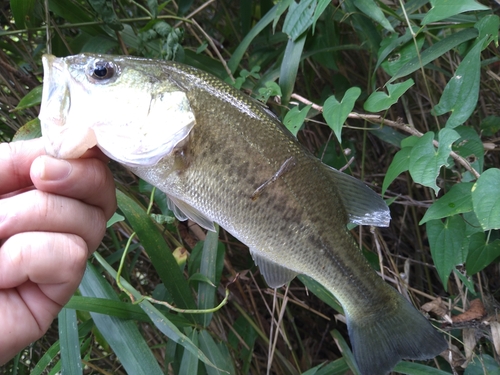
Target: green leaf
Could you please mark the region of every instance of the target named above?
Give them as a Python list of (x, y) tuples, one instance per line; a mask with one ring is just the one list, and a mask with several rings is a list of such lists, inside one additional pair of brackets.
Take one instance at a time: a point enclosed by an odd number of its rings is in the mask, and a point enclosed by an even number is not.
[(288, 8), (288, 12), (285, 18), (282, 31), (287, 34), (292, 41), (296, 41), (312, 24), (315, 19), (313, 17), (317, 2), (316, 0), (302, 0), (297, 4), (294, 0)]
[(297, 106), (293, 107), (285, 116), (283, 123), (288, 130), (296, 137), (298, 132), (302, 126), (307, 115), (312, 105), (308, 105), (301, 109)]
[[(200, 283), (198, 287), (198, 309), (212, 309), (215, 305), (215, 295), (217, 288), (215, 285), (216, 279), (216, 264), (218, 252), (218, 240), (219, 228), (216, 224), (216, 232), (208, 231), (203, 246), (202, 259), (200, 267), (200, 274), (206, 277), (208, 283), (206, 282)], [(202, 323), (205, 328), (210, 324), (213, 314), (214, 313), (207, 313), (202, 315)]]
[(62, 365), (62, 375), (74, 375), (83, 374), (83, 371), (80, 352), (80, 346), (78, 332), (78, 325), (76, 311), (72, 309), (63, 308), (58, 315), (58, 324), (60, 347), (60, 353)]
[(500, 240), (498, 239), (489, 243), (486, 242), (486, 236), (484, 232), (479, 232), (471, 235), (469, 245), (468, 256), (466, 262), (466, 268), (468, 275), (473, 275), (480, 271), (490, 264), (494, 260), (500, 256)]
[[(81, 296), (73, 296), (64, 307), (80, 311), (94, 312), (124, 319), (136, 320), (145, 322), (149, 322), (151, 321), (138, 305), (134, 305), (130, 303), (101, 298), (96, 298)], [(187, 326), (187, 321), (184, 322)]]
[[(484, 145), (478, 133), (474, 128), (466, 126), (460, 126), (454, 129), (456, 131), (460, 134), (460, 138), (455, 142), (452, 148), (458, 155), (471, 161), (471, 164), (478, 164), (473, 166), (481, 173), (483, 169), (484, 161)], [(464, 169), (462, 177), (462, 181), (471, 181), (477, 178)]]
[[(192, 352), (185, 350), (182, 356), (179, 372), (179, 375), (193, 375), (198, 373), (198, 364), (199, 362), (196, 356)], [(198, 346), (198, 331), (196, 330), (189, 329), (191, 332), (187, 334), (189, 338), (195, 346)]]
[(125, 217), (122, 216), (115, 212), (111, 218), (108, 221), (106, 225), (106, 228), (108, 228), (115, 224), (115, 223), (120, 222), (125, 220)]
[(391, 32), (396, 32), (392, 26), (383, 13), (379, 6), (378, 7), (374, 0), (353, 0), (354, 5), (363, 13), (371, 18), (382, 26), (387, 30)]
[(460, 215), (448, 217), (444, 223), (440, 220), (432, 220), (427, 222), (426, 229), (429, 241), (432, 258), (444, 287), (447, 291), (447, 284), (449, 276), (452, 270), (456, 265), (464, 263), (467, 256), (467, 248), (464, 246), (469, 242), (465, 232), (465, 221)]
[[(146, 213), (144, 208), (122, 192), (117, 189), (117, 198), (118, 206), (127, 219), (139, 238), (151, 261), (166, 288), (173, 298), (176, 305), (180, 308), (193, 309), (197, 308), (191, 293), (189, 286), (176, 261), (166, 243), (159, 228)], [(199, 321), (199, 317), (196, 318), (191, 316), (192, 321)]]
[(472, 189), (472, 200), (475, 213), (483, 230), (500, 229), (500, 169), (495, 168), (491, 168), (482, 173)]
[(496, 15), (488, 15), (481, 18), (474, 26), (479, 32), (478, 39), (482, 40), (484, 36), (489, 36), (483, 44), (482, 49), (486, 48), (493, 40), (495, 44), (498, 48), (498, 41), (499, 35), (498, 31), (500, 27), (500, 17)]
[[(416, 38), (417, 44), (417, 48), (413, 40), (408, 42), (400, 48), (392, 52), (388, 57), (386, 61), (381, 64), (382, 68), (391, 76), (395, 74), (406, 64), (418, 55), (424, 43), (425, 38), (422, 34)], [(411, 35), (408, 28), (407, 33)]]
[(368, 98), (364, 104), (364, 109), (369, 112), (378, 112), (383, 111), (387, 109), (398, 101), (399, 99), (414, 83), (413, 79), (409, 79), (401, 83), (393, 84), (388, 83), (386, 86), (389, 94), (382, 92), (373, 92)]
[(208, 331), (204, 330), (199, 333), (199, 339), (200, 349), (202, 350), (215, 366), (216, 367), (205, 366), (208, 375), (223, 375), (228, 374), (228, 375), (236, 373), (235, 369), (231, 360), (231, 356), (226, 346), (222, 343), (216, 343)]
[(233, 53), (231, 57), (228, 62), (228, 66), (233, 75), (248, 48), (251, 43), (258, 34), (263, 30), (277, 17), (281, 14), (277, 10), (285, 11), (286, 7), (283, 9), (280, 8), (281, 2), (279, 2), (264, 15), (255, 25), (250, 32), (246, 35)]
[[(410, 28), (408, 28), (403, 36), (398, 37), (398, 34), (393, 33), (389, 35), (381, 41), (380, 46), (377, 53), (378, 55), (378, 59), (374, 69), (375, 72), (378, 68), (386, 59), (390, 55), (399, 47), (404, 45), (411, 40), (412, 40), (413, 36)], [(414, 33), (418, 32), (418, 28), (412, 27)]]
[(465, 370), (464, 375), (500, 375), (500, 366), (494, 358), (487, 354), (482, 354), (477, 356), (474, 360), (470, 362)]
[(281, 65), (280, 70), (279, 84), (282, 92), (282, 104), (287, 105), (292, 94), (297, 75), (298, 69), (306, 39), (306, 34), (304, 34), (296, 40), (288, 40), (287, 44)]
[(24, 29), (28, 27), (31, 27), (32, 21), (34, 17), (34, 13), (35, 5), (37, 1), (35, 0), (10, 0), (10, 7), (12, 14), (14, 17), (15, 24), (17, 29)]
[(32, 107), (41, 103), (43, 85), (39, 85), (41, 86), (38, 86), (33, 89), (21, 99), (16, 107), (13, 111), (17, 111)]
[(456, 131), (445, 128), (440, 131), (439, 136), (439, 147), (437, 152), (433, 144), (434, 136), (434, 132), (428, 132), (418, 139), (411, 151), (410, 156), (409, 171), (414, 181), (423, 185), (433, 188), (437, 196), (440, 189), (436, 184), (436, 179), (442, 166), (447, 165), (447, 163), (452, 143), (460, 137)]
[(442, 197), (432, 204), (430, 208), (426, 212), (419, 224), (419, 226), (429, 221), (443, 218), (462, 213), (469, 212), (473, 210), (471, 191), (473, 184), (474, 183), (471, 182), (467, 183), (458, 183), (452, 186), (452, 188)]
[(346, 374), (350, 367), (346, 364), (345, 358), (342, 357), (325, 365), (323, 364), (317, 366), (301, 374), (304, 375), (342, 375)]
[(339, 312), (343, 313), (343, 309), (334, 296), (326, 289), (320, 284), (316, 281), (308, 276), (300, 274), (302, 275), (298, 275), (298, 278), (308, 289), (310, 291), (330, 306)]
[(116, 31), (120, 31), (124, 28), (116, 14), (113, 7), (113, 2), (109, 0), (88, 0), (89, 3), (101, 19), (111, 28)]
[(470, 28), (460, 31), (442, 39), (425, 50), (418, 56), (417, 56), (403, 66), (388, 82), (389, 83), (406, 76), (425, 66), (434, 60), (443, 55), (450, 50), (463, 43), (478, 36), (478, 30), (474, 28)]
[(490, 8), (478, 3), (474, 0), (430, 0), (432, 7), (427, 13), (422, 21), (422, 25), (424, 25), (442, 20), (456, 15), (462, 13), (470, 11), (486, 10), (490, 10)]
[[(253, 327), (245, 318), (245, 316), (240, 315), (232, 325), (232, 328), (228, 335), (228, 343), (234, 350), (235, 348), (234, 354), (240, 359), (242, 364), (240, 374), (249, 374), (249, 370), (252, 360), (255, 342), (258, 337), (258, 333)], [(244, 345), (240, 345), (243, 341)]]
[(433, 112), (438, 116), (451, 111), (451, 115), (446, 123), (446, 128), (454, 128), (464, 123), (470, 116), (473, 112), (477, 104), (479, 94), (480, 74), (480, 55), (483, 42), (488, 38), (485, 35), (469, 52), (460, 64), (454, 75), (448, 83), (445, 88), (438, 104), (434, 107)]
[(357, 87), (350, 87), (345, 93), (341, 102), (338, 102), (334, 95), (330, 96), (324, 103), (323, 108), (323, 115), (328, 125), (334, 132), (340, 144), (341, 142), (341, 135), (342, 127), (349, 114), (353, 109), (356, 101), (361, 94), (361, 89)]
[(410, 162), (410, 158), (412, 147), (405, 147), (398, 151), (395, 155), (388, 169), (383, 181), (382, 190), (381, 194), (384, 195), (387, 189), (392, 182), (402, 173), (409, 169)]
[(399, 373), (410, 375), (450, 375), (450, 373), (433, 367), (414, 362), (401, 361), (394, 367), (392, 371)]
[(316, 23), (325, 10), (331, 2), (330, 0), (319, 0), (315, 10), (314, 12), (313, 19), (312, 30), (313, 34), (314, 34)]
[(330, 332), (332, 335), (336, 343), (339, 348), (346, 363), (354, 375), (361, 375), (355, 361), (354, 356), (352, 352), (347, 343), (341, 334), (335, 329)]
[[(123, 366), (126, 372), (130, 374), (143, 375), (162, 375), (163, 373), (159, 366), (157, 361), (139, 331), (138, 326), (135, 322), (129, 320), (125, 320), (102, 314), (90, 313), (97, 327), (111, 347)], [(110, 285), (95, 268), (88, 262), (86, 271), (80, 286), (81, 295), (92, 297), (109, 299), (119, 301), (118, 297)]]
[(277, 83), (273, 81), (267, 81), (264, 87), (259, 88), (258, 93), (258, 97), (257, 95), (256, 99), (264, 103), (266, 103), (271, 96), (282, 96), (281, 89)]
[(21, 127), (15, 134), (12, 140), (13, 141), (28, 140), (38, 138), (42, 136), (40, 121), (38, 118), (34, 118)]

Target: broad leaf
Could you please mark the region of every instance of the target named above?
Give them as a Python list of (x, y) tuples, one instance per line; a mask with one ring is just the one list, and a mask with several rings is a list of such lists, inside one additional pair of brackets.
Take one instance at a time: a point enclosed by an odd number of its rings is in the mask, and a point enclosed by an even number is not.
[(14, 111), (17, 111), (32, 107), (41, 103), (42, 93), (42, 89), (43, 85), (39, 85), (33, 89), (20, 100)]
[(300, 110), (298, 106), (293, 107), (285, 116), (283, 123), (288, 130), (296, 137), (298, 132), (301, 128), (307, 115), (309, 111), (312, 106), (308, 105)]
[(452, 186), (449, 192), (432, 204), (418, 225), (421, 225), (431, 220), (439, 219), (466, 212), (469, 212), (473, 210), (471, 193), (473, 182), (467, 183), (458, 183)]
[(405, 147), (398, 151), (395, 155), (388, 169), (383, 181), (382, 190), (381, 194), (384, 195), (387, 189), (392, 182), (402, 173), (408, 170), (410, 162), (411, 147)]
[(451, 111), (452, 113), (446, 123), (446, 128), (454, 128), (464, 123), (470, 116), (473, 112), (477, 104), (479, 94), (480, 74), (480, 55), (483, 43), (487, 37), (486, 35), (482, 40), (478, 42), (469, 52), (460, 64), (454, 75), (448, 83), (445, 88), (438, 104), (434, 107), (433, 112), (438, 116)]
[(500, 169), (495, 168), (491, 168), (482, 173), (472, 189), (472, 201), (475, 212), (483, 230), (500, 229)]
[(361, 94), (361, 89), (357, 87), (351, 87), (346, 92), (341, 102), (338, 102), (334, 95), (330, 96), (324, 103), (323, 108), (323, 115), (328, 125), (334, 132), (340, 144), (341, 142), (341, 133), (343, 125), (349, 114), (353, 109), (356, 101)]
[(473, 28), (460, 31), (442, 39), (425, 50), (402, 67), (388, 82), (389, 83), (406, 76), (425, 66), (434, 60), (443, 55), (450, 50), (461, 44), (478, 36), (478, 29)]
[(369, 96), (364, 105), (364, 109), (369, 112), (378, 112), (383, 111), (387, 109), (398, 101), (399, 99), (414, 83), (413, 79), (409, 79), (401, 83), (393, 84), (388, 83), (386, 86), (388, 91), (388, 94), (381, 92), (374, 92)]
[(464, 263), (467, 256), (467, 247), (468, 239), (465, 233), (465, 222), (463, 218), (457, 215), (448, 218), (444, 223), (440, 220), (432, 220), (427, 222), (426, 226), (432, 258), (443, 284), (446, 290), (449, 276), (452, 270), (456, 265)]
[(374, 0), (353, 0), (355, 6), (362, 12), (371, 18), (382, 26), (387, 30), (394, 33), (394, 29), (380, 8), (375, 2)]
[(282, 31), (287, 34), (292, 41), (294, 41), (302, 35), (313, 23), (314, 19), (313, 17), (315, 10), (317, 2), (316, 0), (302, 0), (298, 3), (293, 1), (288, 8), (288, 12), (285, 18)]
[(447, 163), (452, 143), (460, 137), (456, 131), (444, 128), (439, 132), (439, 147), (437, 152), (433, 144), (434, 132), (429, 132), (423, 135), (416, 143), (412, 149), (410, 155), (410, 161), (409, 170), (412, 177), (416, 182), (434, 189), (437, 196), (440, 189), (436, 184), (436, 179), (442, 166), (447, 165)]
[(422, 26), (430, 23), (435, 22), (454, 16), (461, 13), (470, 11), (487, 10), (491, 9), (479, 3), (474, 0), (430, 0), (432, 7), (426, 15), (422, 21)]
[(486, 234), (483, 232), (474, 233), (470, 238), (469, 249), (466, 264), (466, 270), (469, 275), (473, 275), (486, 267), (494, 260), (500, 256), (500, 239), (489, 243), (486, 242)]

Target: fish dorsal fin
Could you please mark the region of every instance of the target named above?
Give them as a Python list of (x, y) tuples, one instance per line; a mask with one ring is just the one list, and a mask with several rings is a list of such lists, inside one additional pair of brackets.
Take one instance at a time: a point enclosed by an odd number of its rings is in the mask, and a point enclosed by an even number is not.
[(184, 202), (180, 200), (167, 195), (167, 203), (168, 207), (174, 214), (179, 221), (184, 221), (190, 219), (195, 222), (202, 227), (210, 231), (216, 232), (213, 221), (208, 218), (196, 209)]
[(334, 181), (347, 213), (350, 222), (360, 225), (367, 225), (385, 227), (389, 226), (390, 220), (390, 212), (388, 207), (384, 200), (376, 193), (361, 181), (326, 165), (323, 166), (328, 170)]
[(250, 252), (252, 256), (254, 261), (258, 267), (266, 282), (271, 288), (276, 288), (280, 287), (289, 282), (298, 275), (298, 273), (282, 266), (270, 260), (261, 253), (253, 248), (250, 248)]

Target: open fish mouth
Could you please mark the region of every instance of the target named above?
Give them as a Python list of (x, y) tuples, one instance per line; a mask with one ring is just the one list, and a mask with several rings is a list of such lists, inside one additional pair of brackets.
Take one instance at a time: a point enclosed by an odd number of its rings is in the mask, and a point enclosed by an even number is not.
[(42, 58), (44, 73), (44, 81), (42, 93), (42, 105), (39, 117), (41, 121), (49, 121), (53, 124), (62, 126), (65, 122), (66, 115), (70, 109), (71, 101), (68, 85), (64, 75), (64, 62), (60, 59), (52, 55), (44, 55)]

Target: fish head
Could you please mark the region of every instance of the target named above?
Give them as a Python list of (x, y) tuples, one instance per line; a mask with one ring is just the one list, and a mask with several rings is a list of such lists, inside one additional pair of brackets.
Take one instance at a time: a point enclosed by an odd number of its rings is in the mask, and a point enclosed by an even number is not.
[(168, 73), (155, 61), (146, 59), (105, 55), (82, 54), (61, 58), (50, 55), (43, 55), (44, 79), (41, 108), (39, 116), (47, 153), (58, 158), (78, 158), (88, 149), (97, 145), (106, 155), (122, 164), (133, 167), (154, 165), (161, 159), (172, 152), (176, 145), (186, 137), (195, 124), (195, 117), (189, 103), (185, 88), (168, 77)]

